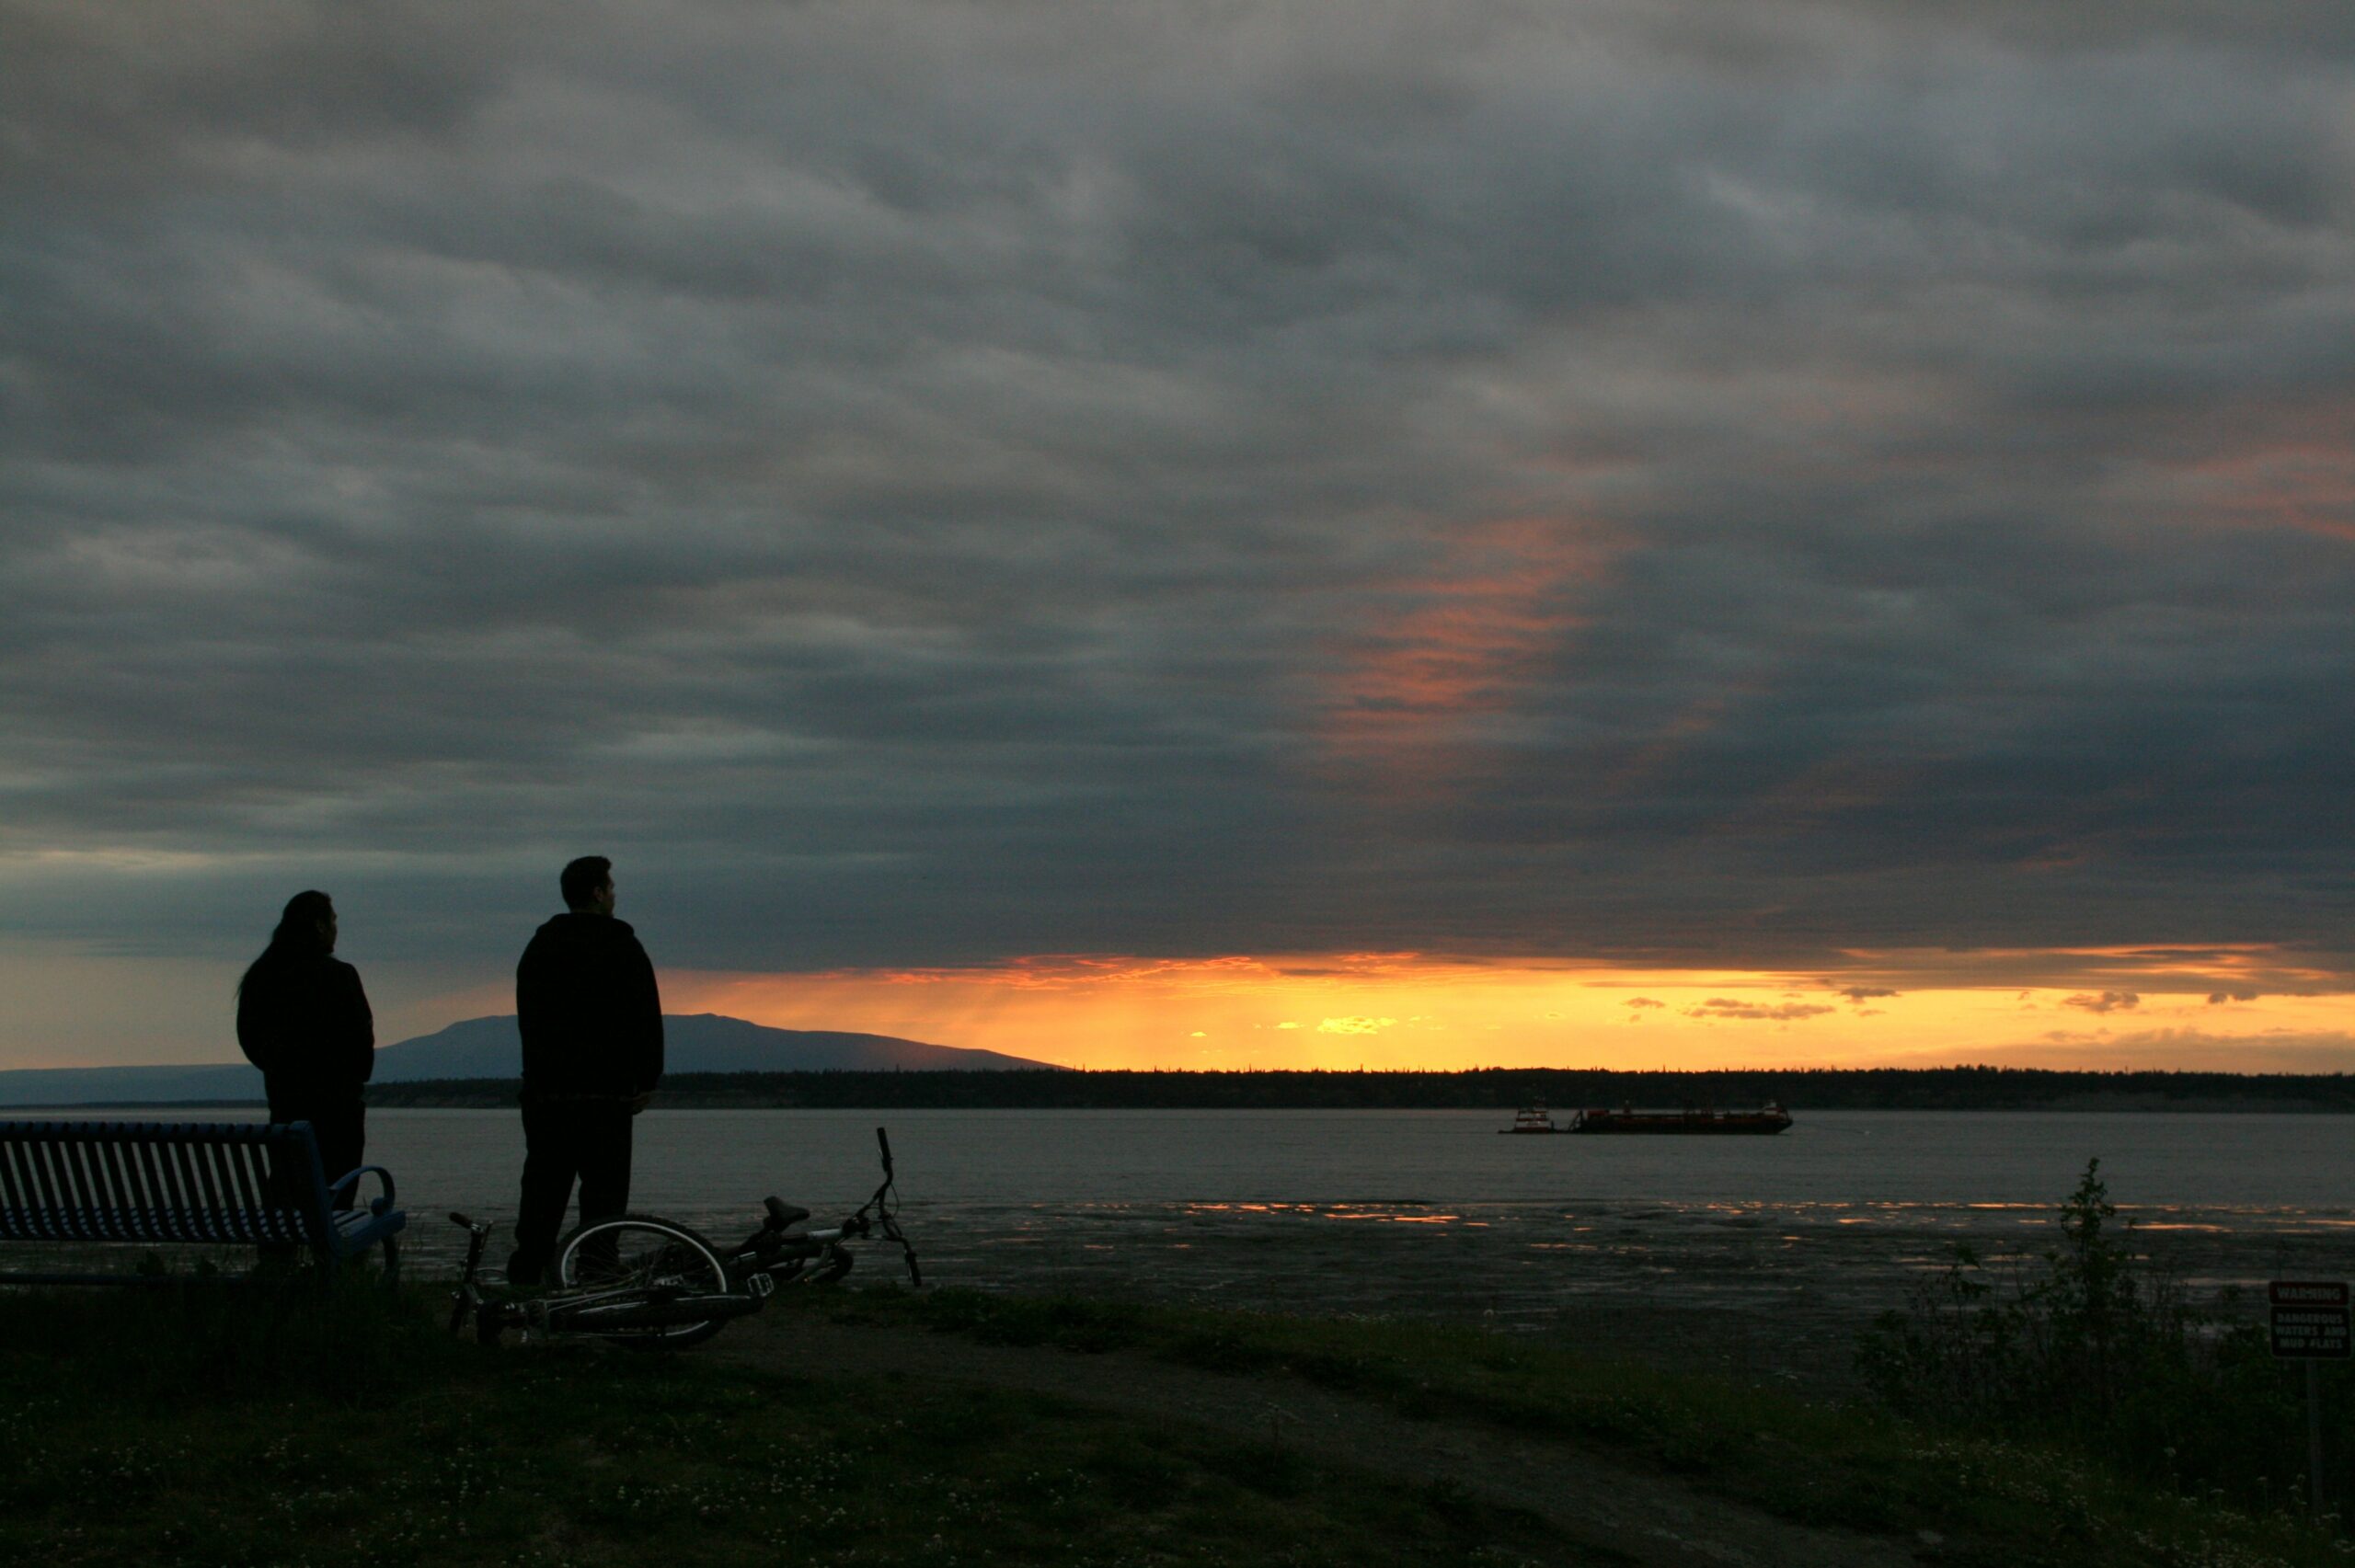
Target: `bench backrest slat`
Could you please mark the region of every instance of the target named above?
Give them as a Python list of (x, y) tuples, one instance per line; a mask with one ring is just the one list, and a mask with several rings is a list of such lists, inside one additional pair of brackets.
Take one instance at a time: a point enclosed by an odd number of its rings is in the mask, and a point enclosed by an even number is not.
[(235, 1150), (220, 1144), (196, 1145), (207, 1180), (207, 1190), (214, 1200), (204, 1215), (213, 1230), (211, 1239), (226, 1242), (246, 1240), (236, 1218), (243, 1198), (236, 1183)]
[(96, 1150), (89, 1144), (67, 1144), (59, 1148), (62, 1178), (67, 1193), (81, 1200), (75, 1207), (70, 1222), (78, 1233), (95, 1239), (109, 1239), (104, 1235), (105, 1227), (95, 1219), (98, 1199), (94, 1186), (91, 1156)]
[(139, 1157), (142, 1146), (135, 1144), (116, 1144), (109, 1147), (109, 1153), (114, 1171), (118, 1205), (139, 1223), (152, 1222), (146, 1219), (157, 1206), (153, 1200)]
[(114, 1167), (119, 1206), (142, 1220), (157, 1207), (152, 1200), (139, 1162), (140, 1146), (135, 1144), (114, 1144), (109, 1150), (110, 1161)]
[(82, 1190), (92, 1196), (88, 1222), (92, 1228), (110, 1240), (121, 1225), (112, 1219), (113, 1210), (118, 1207), (116, 1187), (110, 1164), (106, 1157), (108, 1146), (102, 1143), (82, 1145), (79, 1150), (82, 1163)]
[(224, 1162), (236, 1197), (228, 1210), (231, 1225), (240, 1240), (254, 1241), (265, 1239), (265, 1231), (274, 1236), (277, 1227), (271, 1223), (281, 1208), (270, 1201), (270, 1187), (262, 1170), (269, 1151), (251, 1145), (216, 1145)]
[(22, 1152), (17, 1145), (0, 1142), (0, 1210), (19, 1211), (30, 1207), (28, 1184), (18, 1169)]
[(37, 1151), (30, 1147), (11, 1147), (7, 1149), (6, 1169), (12, 1188), (10, 1208), (29, 1214), (41, 1205), (41, 1190), (36, 1159)]
[(210, 1206), (202, 1212), (205, 1223), (211, 1227), (210, 1240), (231, 1242), (244, 1240), (234, 1219), (241, 1198), (235, 1179), (235, 1162), (232, 1150), (223, 1145), (207, 1143), (194, 1146), (205, 1181)]
[(29, 1212), (33, 1215), (54, 1214), (55, 1207), (52, 1195), (55, 1187), (48, 1171), (48, 1150), (36, 1145), (22, 1150), (22, 1171)]
[(175, 1199), (171, 1213), (195, 1213), (201, 1209), (206, 1200), (196, 1177), (193, 1158), (184, 1146), (174, 1144), (158, 1145), (158, 1150), (170, 1173)]
[(177, 1207), (172, 1191), (167, 1180), (165, 1164), (158, 1159), (156, 1146), (149, 1142), (135, 1142), (130, 1146), (140, 1167), (146, 1199), (145, 1211), (152, 1217)]
[(186, 1212), (203, 1241), (218, 1241), (223, 1239), (210, 1232), (207, 1217), (221, 1206), (221, 1198), (212, 1168), (209, 1144), (191, 1143), (173, 1146), (176, 1158), (183, 1162), (188, 1173), (188, 1185), (192, 1201)]
[(120, 1239), (120, 1232), (135, 1228), (139, 1217), (136, 1195), (125, 1178), (121, 1158), (122, 1145), (110, 1142), (87, 1146), (86, 1153), (93, 1167), (97, 1191), (102, 1194), (102, 1207), (94, 1217), (95, 1227), (108, 1233), (108, 1240)]
[(55, 1145), (39, 1150), (39, 1177), (40, 1188), (55, 1218), (51, 1221), (53, 1230), (63, 1230), (68, 1223), (66, 1203), (71, 1185), (66, 1151)]
[(39, 1204), (39, 1195), (32, 1150), (24, 1146), (10, 1145), (0, 1148), (0, 1175), (6, 1178), (7, 1207), (12, 1212), (29, 1212)]
[(112, 1173), (106, 1157), (108, 1145), (87, 1144), (80, 1147), (82, 1190), (92, 1195), (94, 1201), (89, 1205), (86, 1222), (90, 1228), (111, 1241), (126, 1222), (112, 1219), (116, 1207)]

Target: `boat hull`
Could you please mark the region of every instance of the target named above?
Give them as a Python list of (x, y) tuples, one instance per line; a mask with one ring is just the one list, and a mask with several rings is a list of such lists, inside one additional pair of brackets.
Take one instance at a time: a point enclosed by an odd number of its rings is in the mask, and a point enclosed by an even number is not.
[(1786, 1130), (1793, 1123), (1787, 1113), (1778, 1110), (1729, 1114), (1699, 1111), (1683, 1113), (1591, 1109), (1582, 1112), (1561, 1130), (1583, 1135), (1772, 1136)]
[(1580, 1125), (1562, 1130), (1584, 1135), (1773, 1136), (1788, 1129), (1789, 1123), (1729, 1126), (1720, 1124), (1633, 1123), (1616, 1119), (1601, 1125)]

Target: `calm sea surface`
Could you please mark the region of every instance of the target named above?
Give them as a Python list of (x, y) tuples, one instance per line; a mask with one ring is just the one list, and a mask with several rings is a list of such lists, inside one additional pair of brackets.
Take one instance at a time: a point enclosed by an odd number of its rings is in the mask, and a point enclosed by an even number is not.
[[(2054, 1240), (2053, 1211), (2092, 1158), (2148, 1246), (2196, 1291), (2213, 1294), (2285, 1276), (2355, 1277), (2355, 1118), (2292, 1116), (1807, 1112), (1775, 1138), (1499, 1138), (1506, 1112), (656, 1111), (638, 1120), (633, 1207), (679, 1218), (727, 1242), (750, 1230), (771, 1192), (830, 1218), (858, 1204), (879, 1177), (873, 1128), (888, 1121), (901, 1174), (904, 1219), (933, 1280), (991, 1288), (1111, 1290), (1279, 1309), (1467, 1317), (1510, 1328), (1588, 1334), (1757, 1370), (1837, 1376), (1854, 1332), (1966, 1240), (1997, 1258), (2032, 1253)], [(459, 1233), (440, 1214), (456, 1207), (507, 1225), (523, 1154), (518, 1117), (511, 1111), (380, 1110), (370, 1114), (368, 1158), (395, 1171), (424, 1270), (455, 1256)], [(862, 1275), (889, 1267), (871, 1253)]]
[[(1511, 1117), (1495, 1112), (723, 1111), (650, 1111), (638, 1121), (635, 1203), (671, 1213), (749, 1211), (769, 1191), (817, 1207), (862, 1195), (876, 1166), (873, 1127), (888, 1120), (911, 1205), (1185, 1204), (1200, 1202), (1760, 1205), (2051, 1205), (2068, 1193), (2089, 1158), (2099, 1157), (2115, 1201), (2138, 1207), (2355, 1212), (2355, 1118), (2283, 1116), (1813, 1112), (1778, 1138), (1518, 1138), (1495, 1135)], [(380, 1110), (370, 1115), (369, 1157), (395, 1170), (410, 1207), (511, 1204), (523, 1151), (519, 1120), (511, 1111)]]

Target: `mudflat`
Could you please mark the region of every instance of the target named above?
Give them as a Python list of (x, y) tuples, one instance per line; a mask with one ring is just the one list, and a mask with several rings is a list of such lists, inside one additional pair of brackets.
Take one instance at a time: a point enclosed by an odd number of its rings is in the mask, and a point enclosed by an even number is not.
[[(1357, 1204), (1154, 1204), (957, 1209), (907, 1217), (924, 1249), (927, 1277), (979, 1288), (1117, 1297), (1309, 1314), (1427, 1319), (1561, 1340), (1615, 1355), (1839, 1394), (1854, 1388), (1853, 1352), (1857, 1333), (1970, 1246), (2001, 1282), (2062, 1241), (2053, 1207), (1898, 1205), (1445, 1205), (1370, 1201)], [(2196, 1301), (2220, 1313), (2262, 1319), (2264, 1279), (2355, 1275), (2355, 1226), (2327, 1216), (2172, 1209), (2121, 1213), (2136, 1245)]]

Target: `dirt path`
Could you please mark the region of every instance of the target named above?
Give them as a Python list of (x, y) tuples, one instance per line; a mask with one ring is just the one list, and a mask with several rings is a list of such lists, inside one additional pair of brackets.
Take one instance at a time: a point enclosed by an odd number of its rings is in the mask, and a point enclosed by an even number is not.
[(1084, 1354), (1055, 1348), (986, 1345), (902, 1325), (841, 1324), (797, 1312), (736, 1324), (705, 1354), (760, 1366), (841, 1369), (839, 1376), (871, 1376), (878, 1368), (910, 1378), (1024, 1391), (1119, 1413), (1188, 1424), (1235, 1436), (1291, 1447), (1324, 1466), (1365, 1470), (1419, 1485), (1444, 1479), (1472, 1494), (1545, 1518), (1565, 1546), (1561, 1561), (1714, 1568), (1895, 1568), (1918, 1562), (1915, 1543), (1797, 1525), (1702, 1493), (1671, 1477), (1615, 1462), (1589, 1449), (1479, 1425), (1409, 1420), (1383, 1406), (1294, 1380), (1221, 1375), (1121, 1353)]

